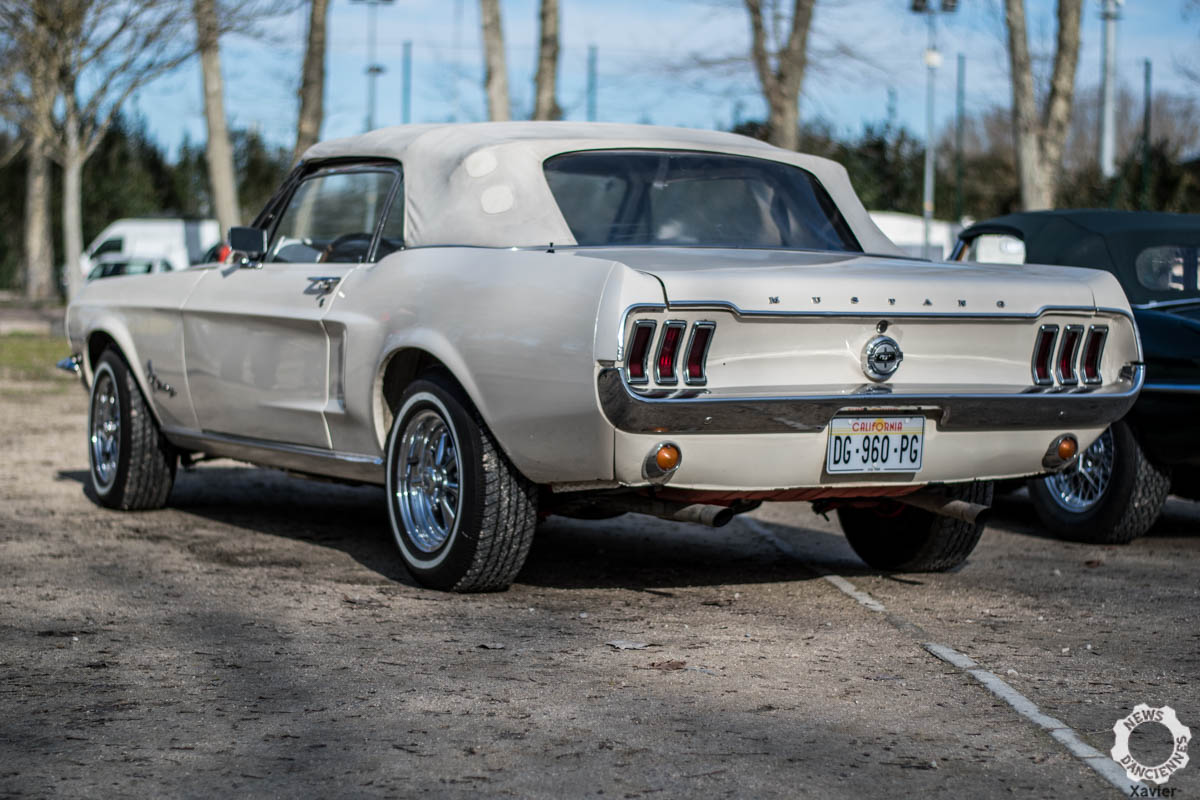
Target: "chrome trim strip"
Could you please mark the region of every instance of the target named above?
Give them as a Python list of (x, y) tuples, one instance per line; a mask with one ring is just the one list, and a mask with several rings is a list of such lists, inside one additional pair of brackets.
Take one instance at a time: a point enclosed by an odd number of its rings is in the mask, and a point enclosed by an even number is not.
[[(672, 386), (678, 384), (678, 365), (681, 346), (684, 339), (683, 332), (687, 327), (687, 323), (680, 320), (668, 320), (663, 323), (662, 331), (659, 335), (658, 346), (655, 351), (654, 360), (654, 373), (655, 383), (659, 385)], [(675, 352), (673, 356), (673, 365), (674, 376), (664, 378), (660, 373), (660, 364), (663, 348), (666, 344), (667, 332), (672, 329), (680, 330), (675, 347)]]
[(315, 447), (253, 438), (204, 430), (199, 432), (175, 428), (164, 428), (163, 433), (171, 443), (183, 450), (197, 451), (256, 464), (370, 483), (385, 483), (383, 457), (334, 451)]
[(1194, 394), (1200, 394), (1200, 384), (1166, 383), (1145, 383), (1142, 391), (1153, 392)]
[(797, 311), (745, 310), (728, 301), (706, 300), (669, 302), (669, 310), (683, 310), (699, 308), (717, 308), (731, 311), (734, 315), (751, 317), (756, 316), (774, 317), (785, 316), (896, 318), (907, 318), (916, 317), (950, 319), (1035, 319), (1049, 313), (1085, 313), (1089, 314), (1104, 313), (1124, 316), (1132, 320), (1132, 314), (1125, 309), (1092, 306), (1050, 305), (1040, 307), (1037, 311), (1020, 313), (1016, 312), (935, 312), (878, 310), (874, 311)]
[[(1083, 383), (1090, 385), (1098, 385), (1103, 383), (1103, 377), (1100, 367), (1107, 340), (1108, 332), (1108, 326), (1090, 325), (1088, 333), (1081, 354), (1079, 373)], [(1088, 378), (1085, 361), (1090, 343), (1093, 336), (1099, 337), (1096, 358), (1096, 377)]]
[[(1084, 327), (1079, 325), (1068, 325), (1064, 327), (1056, 359), (1054, 363), (1054, 374), (1060, 384), (1066, 386), (1073, 386), (1079, 383), (1078, 369), (1078, 362), (1080, 346), (1083, 339)], [(1063, 374), (1062, 366), (1065, 359), (1071, 371), (1070, 377)], [(1066, 355), (1065, 350), (1071, 334), (1075, 335), (1074, 340), (1071, 344), (1071, 352)]]
[[(629, 349), (625, 356), (625, 378), (631, 384), (641, 385), (649, 382), (649, 374), (647, 370), (649, 356), (653, 348), (655, 334), (657, 323), (652, 320), (638, 320), (633, 323), (630, 338)], [(629, 374), (629, 366), (633, 356), (632, 347), (636, 341), (638, 331), (642, 328), (648, 328), (649, 331), (646, 350), (641, 359), (642, 377), (636, 378)]]
[[(1031, 364), (1031, 372), (1034, 384), (1039, 386), (1054, 385), (1054, 356), (1057, 349), (1059, 329), (1057, 325), (1042, 325), (1039, 329), (1035, 341)], [(1046, 334), (1051, 334), (1049, 349), (1049, 362), (1044, 365), (1046, 369), (1047, 378), (1038, 378), (1038, 363), (1042, 340)]]
[(833, 416), (845, 412), (925, 412), (935, 419), (940, 430), (993, 430), (1094, 428), (1114, 421), (1125, 415), (1133, 405), (1144, 380), (1144, 366), (1131, 367), (1131, 379), (1102, 389), (1046, 390), (1029, 387), (1010, 392), (905, 394), (886, 393), (809, 395), (765, 397), (652, 398), (634, 393), (623, 381), (619, 369), (603, 368), (596, 379), (600, 405), (608, 421), (620, 430), (633, 433), (812, 433), (824, 430)]
[[(693, 325), (689, 335), (682, 363), (682, 370), (684, 382), (688, 385), (695, 386), (702, 386), (707, 384), (706, 362), (708, 353), (715, 335), (716, 321), (697, 321)], [(687, 363), (697, 331), (701, 329), (707, 329), (709, 333), (699, 360), (700, 364), (701, 374), (699, 378), (691, 378), (687, 368)]]

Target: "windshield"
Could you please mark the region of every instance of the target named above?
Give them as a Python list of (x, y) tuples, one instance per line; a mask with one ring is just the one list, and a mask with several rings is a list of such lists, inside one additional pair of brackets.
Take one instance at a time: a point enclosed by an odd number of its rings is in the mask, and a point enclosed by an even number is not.
[(579, 245), (652, 245), (807, 249), (861, 252), (861, 248), (827, 192), (810, 173), (797, 167), (757, 158), (699, 152), (623, 150), (579, 152), (555, 156), (544, 163), (545, 176), (559, 208)]

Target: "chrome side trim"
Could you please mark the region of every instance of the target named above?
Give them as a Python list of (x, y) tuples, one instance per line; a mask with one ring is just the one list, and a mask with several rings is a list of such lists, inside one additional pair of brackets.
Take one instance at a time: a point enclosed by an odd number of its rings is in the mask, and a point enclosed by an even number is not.
[(1200, 394), (1200, 384), (1166, 383), (1146, 383), (1143, 387), (1143, 391), (1152, 392), (1193, 394)]
[(810, 433), (824, 431), (832, 417), (843, 412), (927, 412), (942, 430), (995, 430), (1091, 428), (1110, 423), (1124, 416), (1133, 405), (1144, 380), (1144, 366), (1132, 366), (1130, 379), (1104, 388), (1081, 387), (1074, 389), (1027, 387), (1005, 391), (904, 393), (885, 392), (824, 394), (766, 397), (723, 396), (689, 397), (647, 397), (631, 391), (616, 368), (603, 368), (596, 379), (600, 404), (608, 421), (620, 430), (633, 433)]
[(1192, 297), (1173, 300), (1151, 301), (1145, 303), (1131, 304), (1132, 308), (1140, 310), (1151, 310), (1161, 308), (1166, 308), (1193, 305), (1200, 305), (1200, 298)]
[(360, 454), (339, 452), (315, 447), (251, 438), (205, 430), (200, 432), (185, 429), (165, 428), (163, 433), (171, 443), (182, 450), (208, 454), (261, 465), (382, 485), (385, 481), (383, 457)]

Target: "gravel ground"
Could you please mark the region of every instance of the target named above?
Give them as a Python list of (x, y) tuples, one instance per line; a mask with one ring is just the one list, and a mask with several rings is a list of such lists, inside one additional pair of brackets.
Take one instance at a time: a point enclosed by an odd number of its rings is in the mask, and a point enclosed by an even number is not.
[[(881, 575), (863, 569), (836, 528), (803, 504), (774, 504), (717, 531), (629, 516), (601, 523), (549, 519), (517, 584), (506, 593), (465, 597), (416, 588), (394, 557), (380, 490), (309, 482), (224, 461), (181, 472), (167, 510), (124, 514), (100, 509), (86, 497), (85, 396), (67, 377), (0, 383), (5, 459), (0, 464), (0, 796), (414, 796), (793, 797), (799, 795), (997, 797), (1118, 797), (1121, 793), (960, 671), (932, 657), (920, 645), (925, 636), (968, 654), (1107, 754), (1113, 723), (1138, 703), (1169, 704), (1200, 736), (1200, 505), (1173, 499), (1152, 534), (1123, 549), (1069, 544), (1044, 537), (1022, 492), (1001, 500), (992, 528), (964, 568), (940, 575)], [(1133, 735), (1133, 755), (1153, 764), (1170, 750), (1165, 728), (1144, 725)], [(843, 575), (886, 605), (892, 617), (867, 610), (819, 576), (819, 569)], [(1176, 797), (1200, 796), (1200, 763), (1171, 778)], [(621, 651), (605, 643), (621, 638), (649, 645)]]

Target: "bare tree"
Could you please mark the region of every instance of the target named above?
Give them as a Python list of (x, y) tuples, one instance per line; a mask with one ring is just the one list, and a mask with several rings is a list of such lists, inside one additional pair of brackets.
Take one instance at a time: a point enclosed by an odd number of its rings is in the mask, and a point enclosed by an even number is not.
[(311, 0), (306, 52), (303, 63), (301, 84), (299, 92), (300, 106), (297, 129), (297, 136), (292, 161), (297, 162), (305, 151), (317, 142), (323, 120), (323, 97), (325, 82), (325, 61), (328, 0)]
[[(62, 217), (68, 295), (73, 294), (81, 279), (78, 266), (82, 252), (82, 167), (99, 145), (126, 99), (139, 87), (181, 63), (191, 51), (181, 34), (185, 16), (173, 0), (35, 0), (31, 3), (4, 3), (0, 8), (0, 33), (13, 49), (15, 69), (3, 110), (26, 134), (34, 160), (43, 152), (63, 168)], [(26, 234), (27, 258), (38, 259), (45, 248), (39, 219), (45, 208), (34, 200), (27, 205)], [(28, 178), (39, 195), (49, 183), (35, 164)], [(34, 276), (27, 283), (31, 291), (41, 291), (41, 266), (31, 259)]]
[(6, 117), (17, 126), (17, 135), (9, 152), (5, 154), (5, 162), (16, 156), (19, 148), (25, 147), (27, 161), (25, 209), (23, 224), (24, 270), (23, 280), (26, 299), (37, 301), (50, 300), (56, 295), (51, 227), (50, 144), (54, 133), (52, 123), (55, 98), (55, 52), (47, 17), (50, 7), (40, 0), (26, 7), (5, 3), (0, 6), (0, 83), (3, 87), (2, 105)]
[(240, 223), (236, 183), (233, 164), (233, 151), (229, 136), (224, 105), (224, 93), (219, 50), (219, 42), (222, 31), (220, 18), (215, 0), (194, 0), (193, 8), (196, 28), (196, 43), (200, 56), (203, 84), (205, 116), (207, 128), (206, 159), (214, 213), (223, 232)]
[(540, 37), (537, 67), (535, 77), (535, 99), (532, 119), (537, 120), (551, 120), (562, 119), (562, 110), (557, 101), (556, 94), (559, 47), (559, 0), (541, 0), (540, 11)]
[(499, 4), (499, 0), (480, 0), (482, 30), (485, 56), (485, 87), (488, 105), (489, 118), (494, 121), (511, 119), (508, 79), (505, 55), (504, 40)]
[(767, 0), (764, 14), (764, 0), (744, 0), (750, 19), (752, 38), (752, 59), (768, 110), (768, 142), (794, 151), (799, 145), (799, 97), (803, 84), (807, 63), (808, 36), (816, 0), (793, 0), (793, 8), (786, 38), (782, 36), (782, 14), (778, 4), (783, 0)]
[(1055, 193), (1062, 171), (1062, 155), (1071, 120), (1075, 78), (1079, 51), (1082, 0), (1058, 0), (1056, 45), (1048, 95), (1040, 114), (1035, 91), (1032, 62), (1029, 51), (1024, 0), (1004, 0), (1013, 101), (1013, 123), (1022, 206), (1026, 211), (1053, 207)]

